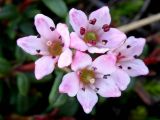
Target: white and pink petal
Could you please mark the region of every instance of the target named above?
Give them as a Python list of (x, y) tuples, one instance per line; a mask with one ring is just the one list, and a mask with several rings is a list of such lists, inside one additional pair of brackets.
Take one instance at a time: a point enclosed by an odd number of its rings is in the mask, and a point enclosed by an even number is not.
[(59, 55), (58, 63), (58, 67), (61, 68), (65, 67), (70, 65), (72, 61), (72, 51), (68, 48), (66, 49), (65, 49), (63, 53), (61, 53), (60, 57)]
[(76, 73), (77, 72), (72, 72), (67, 74), (63, 77), (62, 82), (59, 87), (59, 91), (62, 93), (66, 93), (70, 96), (72, 97), (76, 95), (78, 91), (80, 86), (79, 83), (79, 79)]
[(65, 46), (66, 48), (70, 46), (70, 39), (69, 32), (68, 28), (66, 24), (59, 23), (59, 25), (58, 23), (56, 29), (57, 31), (61, 37), (64, 44), (64, 48)]
[(106, 6), (104, 7), (103, 7), (97, 10), (92, 12), (89, 16), (89, 20), (91, 21), (96, 20), (95, 25), (96, 26), (100, 28), (104, 27), (102, 26), (106, 24), (109, 25), (110, 25), (111, 21), (111, 17), (109, 12), (109, 8)]
[(53, 58), (50, 56), (44, 56), (42, 57), (37, 60), (36, 59), (35, 66), (35, 76), (37, 80), (38, 78), (38, 80), (43, 78), (43, 77), (52, 73), (55, 67), (56, 61), (57, 63), (57, 58)]
[(86, 53), (80, 52), (81, 51), (76, 51), (74, 56), (73, 59), (71, 66), (72, 70), (75, 71), (79, 70), (86, 67), (91, 65), (92, 63), (92, 58), (90, 57), (91, 56)]
[(125, 90), (130, 82), (130, 78), (128, 74), (124, 71), (118, 68), (117, 68), (115, 72), (111, 74), (110, 78), (111, 77), (114, 81), (115, 83), (119, 88), (119, 89), (123, 91), (124, 90)]
[(49, 55), (48, 48), (43, 38), (40, 38), (36, 36), (26, 36), (28, 37), (23, 37), (18, 39), (17, 41), (17, 45), (20, 47), (26, 52), (32, 55), (38, 55), (36, 54), (45, 55)]
[(48, 17), (42, 14), (38, 14), (36, 15), (34, 21), (35, 19), (34, 23), (39, 34), (43, 37), (48, 40), (50, 40), (54, 39), (54, 36), (55, 32), (54, 34), (55, 26), (55, 25), (51, 18)]
[(97, 92), (100, 96), (105, 97), (119, 97), (121, 94), (121, 92), (117, 86), (112, 78), (108, 77), (107, 79), (97, 79), (95, 85)]
[(115, 67), (116, 62), (116, 58), (114, 54), (108, 53), (110, 54), (102, 55), (100, 56), (93, 61), (92, 65), (93, 69), (94, 67), (96, 71), (102, 74), (110, 74), (116, 70), (116, 65)]
[(138, 59), (132, 59), (134, 60), (126, 61), (119, 62), (119, 65), (118, 66), (123, 70), (128, 73), (129, 76), (133, 77), (142, 75), (146, 75), (150, 72), (149, 71), (147, 67), (142, 60)]
[(69, 12), (69, 15), (70, 23), (72, 27), (77, 34), (81, 36), (80, 29), (82, 28), (86, 29), (88, 22), (87, 17), (83, 11), (72, 8)]
[(84, 112), (86, 113), (90, 113), (95, 105), (98, 101), (98, 97), (94, 90), (93, 90), (90, 88), (86, 87), (84, 90), (80, 89), (79, 90), (77, 94), (77, 98), (83, 108)]
[(77, 35), (75, 32), (72, 32), (70, 35), (71, 38), (70, 47), (80, 51), (86, 51), (88, 47), (84, 41), (79, 37)]
[(97, 46), (101, 47), (105, 47), (113, 50), (120, 47), (124, 42), (126, 39), (127, 38), (125, 34), (117, 29), (115, 28), (109, 28), (111, 29), (107, 32), (103, 32), (101, 29), (98, 33), (98, 35), (100, 40), (97, 45)]

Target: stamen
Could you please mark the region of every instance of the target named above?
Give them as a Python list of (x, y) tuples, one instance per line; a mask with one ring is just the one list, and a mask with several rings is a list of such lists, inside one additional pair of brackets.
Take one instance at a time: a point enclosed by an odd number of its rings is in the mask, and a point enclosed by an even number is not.
[(42, 36), (39, 34), (38, 33), (37, 38), (40, 38)]
[(107, 77), (111, 75), (109, 74), (105, 75), (102, 77), (105, 79), (109, 78)]
[(94, 84), (95, 83), (95, 79), (93, 78), (89, 80), (91, 84)]
[(52, 41), (47, 41), (47, 46), (51, 46), (52, 45)]
[(128, 70), (132, 69), (130, 68), (132, 67), (128, 67)]
[(82, 90), (85, 91), (85, 88), (83, 86)]
[(108, 32), (110, 30), (110, 26), (108, 24), (104, 24), (102, 28), (104, 32)]
[(50, 27), (50, 30), (53, 31), (56, 29), (54, 27)]
[(128, 45), (127, 44), (127, 48), (130, 48), (132, 46)]
[(40, 53), (41, 50), (36, 50), (37, 53)]
[(60, 41), (62, 38), (61, 34), (59, 37)]
[(89, 20), (89, 23), (93, 25), (96, 23), (96, 18), (95, 18), (91, 20)]
[(102, 40), (102, 44), (105, 45), (106, 45), (108, 41), (106, 40)]
[(120, 64), (119, 68), (122, 69), (122, 66)]
[(137, 55), (133, 55), (135, 56), (133, 57), (137, 59), (139, 57)]
[(85, 28), (81, 27), (80, 30), (80, 34), (83, 35), (85, 34)]

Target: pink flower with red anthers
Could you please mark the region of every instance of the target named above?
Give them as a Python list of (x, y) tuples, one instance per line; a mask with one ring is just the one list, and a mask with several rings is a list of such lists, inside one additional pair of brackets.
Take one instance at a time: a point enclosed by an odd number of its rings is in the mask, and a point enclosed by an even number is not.
[(61, 23), (57, 24), (56, 29), (54, 22), (48, 17), (42, 14), (37, 14), (35, 17), (35, 21), (34, 23), (39, 34), (38, 36), (29, 36), (18, 39), (17, 42), (18, 46), (19, 46), (26, 52), (32, 55), (42, 55), (42, 57), (35, 62), (35, 75), (37, 79), (41, 79), (42, 78), (46, 75), (50, 74), (54, 69), (55, 67), (55, 65), (58, 61), (58, 67), (62, 68), (71, 64), (72, 60), (72, 52), (69, 48), (70, 44), (70, 38), (68, 28), (66, 25)]
[(116, 49), (117, 50), (113, 51), (117, 58), (116, 63), (116, 71), (109, 76), (109, 78), (113, 79), (115, 83), (119, 88), (121, 90), (125, 90), (127, 87), (130, 81), (130, 77), (129, 76), (133, 77), (137, 76), (144, 75), (148, 74), (149, 71), (147, 67), (142, 60), (138, 59), (138, 57), (143, 51), (143, 50), (145, 43), (145, 39), (141, 38), (136, 38), (132, 36), (133, 37), (129, 37), (121, 47)]
[(110, 27), (111, 19), (108, 7), (105, 6), (93, 12), (89, 15), (89, 20), (87, 17), (84, 12), (72, 8), (69, 13), (70, 23), (75, 32), (73, 32), (70, 34), (71, 38), (71, 47), (81, 51), (85, 51), (87, 50), (91, 53), (105, 53), (106, 51), (114, 49), (118, 47), (123, 43), (126, 38), (126, 35), (117, 29), (113, 28)]
[(114, 80), (108, 78), (108, 75), (115, 71), (115, 66), (116, 58), (113, 54), (103, 55), (97, 58), (92, 62), (92, 59), (88, 54), (78, 51), (77, 50), (74, 56), (73, 61), (71, 65), (71, 69), (74, 71), (69, 73), (64, 76), (61, 85), (60, 83), (59, 91), (62, 93), (66, 93), (70, 96), (72, 97), (77, 95), (77, 98), (86, 113), (92, 112), (91, 111), (93, 107), (94, 107), (98, 100), (98, 97), (96, 93), (104, 97), (117, 97), (121, 95), (121, 93), (118, 87), (115, 85)]

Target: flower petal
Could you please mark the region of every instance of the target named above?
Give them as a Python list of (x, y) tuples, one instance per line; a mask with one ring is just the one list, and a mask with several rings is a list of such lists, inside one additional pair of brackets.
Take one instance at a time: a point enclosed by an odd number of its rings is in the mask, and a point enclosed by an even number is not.
[(110, 53), (106, 55), (102, 55), (94, 60), (92, 66), (92, 67), (96, 68), (96, 71), (103, 74), (109, 74), (115, 71), (116, 67), (115, 68), (116, 58), (113, 54)]
[(133, 77), (141, 75), (145, 75), (149, 73), (149, 71), (147, 67), (142, 60), (138, 59), (132, 59), (134, 60), (119, 62), (119, 63), (124, 71), (126, 71), (129, 75)]
[(72, 70), (75, 71), (76, 71), (83, 68), (88, 66), (91, 65), (92, 61), (92, 59), (88, 54), (78, 51), (77, 50), (73, 58), (73, 60), (71, 66)]
[(72, 61), (72, 51), (68, 48), (66, 49), (65, 50), (60, 56), (58, 62), (58, 67), (62, 68), (70, 65)]
[(37, 36), (26, 36), (28, 37), (23, 37), (18, 39), (17, 41), (17, 45), (20, 47), (26, 52), (32, 55), (40, 54), (43, 55), (49, 55), (48, 49), (46, 44), (43, 39), (44, 38), (37, 38)]
[(71, 73), (66, 74), (63, 78), (62, 82), (59, 87), (59, 91), (62, 93), (66, 93), (70, 96), (72, 97), (76, 95), (79, 89), (79, 80), (77, 74), (75, 72), (71, 72)]
[(37, 14), (35, 17), (35, 22), (34, 23), (38, 32), (40, 35), (48, 40), (52, 40), (54, 37), (54, 33), (55, 25), (53, 21), (48, 17), (42, 14)]
[(79, 89), (78, 93), (77, 94), (77, 98), (80, 103), (82, 106), (85, 113), (90, 113), (97, 102), (98, 100), (98, 98), (96, 94), (92, 89), (88, 88), (84, 89), (86, 90)]
[(111, 19), (110, 12), (109, 14), (109, 9), (106, 5), (105, 7), (103, 7), (95, 11), (90, 14), (89, 19), (90, 20), (96, 19), (96, 21), (95, 25), (101, 27), (101, 29), (103, 25), (106, 24), (110, 25)]
[[(126, 57), (126, 59), (131, 57), (138, 56), (143, 52), (143, 50), (145, 43), (145, 39), (141, 38), (136, 38), (132, 36), (128, 38), (122, 46), (118, 49), (116, 51), (118, 54), (120, 52), (122, 55)], [(124, 57), (123, 61), (125, 59)]]
[(35, 62), (35, 76), (37, 80), (38, 78), (38, 80), (43, 78), (44, 76), (48, 75), (53, 72), (53, 71), (55, 67), (56, 61), (57, 63), (57, 58), (54, 58), (54, 59), (50, 56), (44, 56), (42, 57)]
[(84, 41), (78, 37), (76, 33), (74, 32), (73, 31), (70, 35), (71, 39), (70, 47), (75, 49), (78, 50), (82, 51), (86, 51), (88, 47)]
[[(107, 32), (104, 32), (102, 31), (97, 34), (99, 34), (99, 38), (100, 40), (98, 44), (99, 47), (105, 47), (111, 49), (115, 49), (119, 47), (120, 47), (121, 44), (125, 41), (126, 37), (126, 35), (122, 32), (117, 29), (113, 28), (109, 28), (111, 29)], [(106, 44), (103, 44), (104, 41), (106, 41)]]
[(80, 29), (81, 27), (86, 28), (88, 23), (87, 17), (84, 12), (83, 12), (80, 10), (78, 10), (73, 8), (69, 11), (69, 15), (70, 23), (72, 26), (72, 27), (77, 34), (80, 35)]
[(119, 97), (121, 94), (121, 92), (114, 82), (114, 80), (110, 78), (106, 78), (108, 79), (100, 79), (96, 80), (95, 86), (97, 90), (97, 93), (103, 97)]
[(117, 68), (115, 72), (111, 74), (111, 76), (115, 82), (116, 84), (120, 89), (121, 90), (125, 90), (130, 82), (130, 78), (128, 74), (122, 70)]
[(88, 47), (88, 52), (91, 53), (104, 53), (108, 51), (109, 49), (108, 48), (104, 48), (94, 47)]
[(59, 23), (58, 25), (57, 23), (57, 28), (56, 29), (62, 38), (62, 39), (64, 43), (65, 47), (69, 47), (70, 43), (70, 39), (68, 27), (67, 28), (66, 24)]

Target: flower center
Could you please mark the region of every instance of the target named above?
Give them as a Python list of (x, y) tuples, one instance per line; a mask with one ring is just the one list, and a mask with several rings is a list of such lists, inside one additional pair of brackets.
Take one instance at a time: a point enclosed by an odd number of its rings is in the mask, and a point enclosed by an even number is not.
[(48, 49), (49, 53), (53, 56), (58, 56), (62, 53), (63, 45), (60, 41), (56, 41), (52, 42), (53, 41), (48, 41), (47, 44), (48, 45)]
[(94, 32), (87, 32), (84, 36), (84, 41), (87, 43), (94, 45), (96, 45), (97, 41), (98, 41), (97, 36)]
[(86, 68), (85, 68), (81, 70), (79, 76), (80, 80), (85, 84), (91, 84), (89, 83), (93, 84), (95, 81), (95, 74), (94, 70), (90, 70)]

